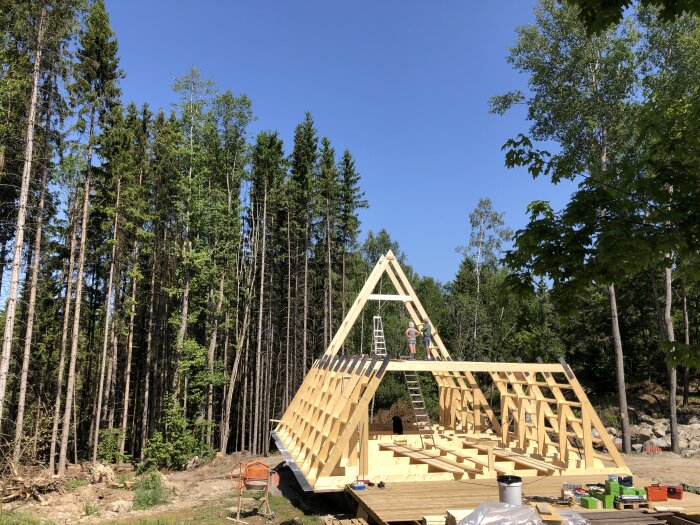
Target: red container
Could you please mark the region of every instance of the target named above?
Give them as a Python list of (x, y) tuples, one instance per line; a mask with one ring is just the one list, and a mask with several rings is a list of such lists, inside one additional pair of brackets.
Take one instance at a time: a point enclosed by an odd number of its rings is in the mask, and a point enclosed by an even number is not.
[(664, 485), (660, 485), (657, 484), (645, 487), (646, 492), (648, 501), (667, 501), (667, 487)]
[(668, 486), (667, 489), (667, 497), (671, 499), (677, 499), (679, 500), (683, 498), (683, 488), (679, 486)]

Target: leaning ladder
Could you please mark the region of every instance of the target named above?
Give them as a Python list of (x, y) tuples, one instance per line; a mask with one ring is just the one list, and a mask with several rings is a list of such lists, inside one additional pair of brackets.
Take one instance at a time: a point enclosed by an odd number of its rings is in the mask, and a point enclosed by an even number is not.
[(418, 373), (415, 371), (404, 371), (404, 377), (407, 385), (415, 419), (415, 424), (421, 440), (422, 448), (426, 448), (426, 445), (432, 443), (433, 448), (435, 448), (435, 444), (433, 431), (420, 384)]
[[(375, 355), (383, 357), (387, 355), (386, 343), (383, 329), (383, 325), (381, 316), (373, 316), (373, 350)], [(374, 423), (374, 412), (375, 396), (372, 397), (370, 423)]]
[(382, 319), (381, 316), (373, 316), (373, 337), (374, 351), (375, 355), (385, 357), (387, 354), (386, 344), (384, 335)]

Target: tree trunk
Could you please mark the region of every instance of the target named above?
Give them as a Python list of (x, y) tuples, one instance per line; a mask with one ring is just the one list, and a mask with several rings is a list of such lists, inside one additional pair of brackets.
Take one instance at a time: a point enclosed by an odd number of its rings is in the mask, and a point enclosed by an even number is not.
[(307, 350), (308, 328), (308, 289), (309, 251), (309, 230), (308, 217), (305, 228), (304, 245), (304, 265), (303, 288), (303, 308), (302, 331), (302, 378), (306, 376), (308, 366), (307, 363), (308, 359)]
[[(136, 311), (136, 295), (138, 280), (135, 274), (132, 278), (131, 286), (130, 308), (127, 341), (127, 346), (126, 367), (124, 377), (124, 391), (122, 415), (119, 440), (119, 452), (122, 456), (125, 450), (125, 446), (130, 400), (130, 386), (134, 335)], [(137, 237), (134, 241), (132, 251), (132, 257), (134, 268), (138, 268), (139, 242)], [(135, 426), (135, 422), (132, 418), (132, 426)], [(141, 410), (146, 411), (146, 405)], [(149, 373), (148, 368), (145, 374)]]
[(208, 367), (210, 379), (208, 386), (207, 413), (207, 443), (212, 447), (212, 432), (213, 410), (214, 387), (211, 379), (214, 373), (214, 365), (219, 319), (224, 297), (225, 274), (223, 272), (220, 279), (219, 296), (215, 307), (212, 331), (208, 352)]
[[(669, 363), (668, 369), (669, 375), (669, 415), (671, 442), (672, 453), (680, 454), (677, 415), (677, 400), (676, 402), (677, 380), (676, 367)], [(667, 341), (671, 343), (675, 342), (673, 323), (671, 314), (672, 304), (672, 270), (670, 266), (667, 266), (664, 273), (665, 277), (665, 294), (664, 317), (666, 327)]]
[[(48, 178), (48, 164), (43, 170), (37, 214), (36, 231), (35, 236), (32, 274), (30, 288), (30, 294), (27, 315), (27, 324), (25, 336), (19, 391), (19, 397), (17, 410), (13, 456), (13, 463), (18, 464), (20, 459), (25, 407), (27, 381), (35, 315), (36, 296), (40, 261), (44, 203), (45, 205), (45, 194)], [(47, 126), (50, 125), (50, 109), (47, 113)], [(48, 151), (48, 126), (47, 128), (46, 150)]]
[(117, 182), (117, 190), (115, 208), (115, 217), (114, 219), (111, 258), (106, 299), (105, 315), (102, 350), (96, 412), (94, 418), (94, 437), (92, 455), (92, 462), (97, 461), (97, 452), (99, 441), (99, 434), (100, 424), (103, 418), (102, 410), (108, 345), (113, 328), (111, 324), (114, 281), (119, 224), (119, 211), (121, 184), (121, 178)]
[(144, 462), (144, 452), (148, 435), (150, 400), (150, 383), (151, 363), (153, 347), (155, 288), (157, 259), (156, 254), (156, 246), (154, 246), (151, 268), (151, 278), (149, 292), (148, 323), (146, 341), (146, 358), (144, 374), (143, 399), (141, 425), (140, 448), (140, 462)]
[(10, 286), (5, 311), (5, 326), (2, 351), (0, 358), (0, 436), (2, 433), (2, 428), (9, 367), (13, 342), (15, 317), (19, 293), (19, 282), (21, 269), (28, 196), (31, 177), (37, 104), (42, 55), (44, 40), (44, 31), (47, 12), (45, 4), (41, 11), (39, 22), (37, 38), (37, 45), (32, 74), (32, 86), (26, 132), (26, 143), (15, 233), (15, 240), (11, 273)]
[(620, 413), (623, 451), (626, 453), (631, 453), (631, 438), (629, 426), (628, 408), (627, 403), (624, 364), (624, 357), (619, 326), (615, 287), (614, 284), (609, 284), (608, 289), (610, 302), (612, 331), (615, 354), (616, 372), (618, 392), (618, 398), (620, 409)]
[[(683, 316), (684, 326), (684, 344), (688, 347), (690, 344), (690, 329), (688, 312), (687, 301), (687, 296), (685, 286), (682, 286), (682, 293)], [(682, 406), (688, 406), (689, 402), (689, 368), (687, 365), (684, 369), (684, 385)]]
[[(61, 478), (65, 475), (69, 434), (71, 419), (71, 408), (74, 403), (75, 372), (80, 334), (80, 315), (82, 299), (83, 277), (87, 244), (87, 237), (89, 210), (89, 202), (91, 187), (91, 177), (95, 112), (93, 107), (90, 118), (90, 129), (88, 141), (87, 170), (84, 188), (81, 227), (81, 235), (78, 260), (78, 267), (76, 279), (76, 291), (72, 333), (70, 360), (69, 364), (65, 406), (63, 419), (61, 440), (57, 473)], [(75, 438), (77, 442), (77, 433)]]
[(262, 374), (262, 364), (263, 321), (265, 278), (267, 223), (267, 181), (264, 187), (263, 197), (262, 228), (260, 228), (261, 243), (260, 283), (259, 287), (258, 308), (257, 343), (256, 352), (255, 389), (255, 395), (256, 405), (253, 430), (253, 442), (252, 453), (258, 453), (260, 449), (259, 442), (259, 436), (260, 418), (264, 403), (263, 394), (261, 390)]
[(285, 388), (283, 405), (285, 408), (289, 405), (290, 399), (290, 350), (291, 334), (290, 330), (291, 312), (291, 269), (292, 265), (291, 248), (291, 232), (290, 211), (287, 207), (287, 287), (286, 316), (285, 357)]
[(49, 460), (49, 470), (53, 475), (55, 472), (55, 462), (56, 448), (61, 409), (61, 398), (65, 368), (65, 357), (67, 346), (68, 332), (71, 310), (73, 275), (75, 263), (75, 249), (77, 233), (77, 218), (73, 217), (70, 211), (69, 216), (72, 223), (70, 245), (70, 254), (68, 267), (63, 324), (61, 335), (61, 345), (59, 359), (58, 372), (56, 384), (56, 390)]

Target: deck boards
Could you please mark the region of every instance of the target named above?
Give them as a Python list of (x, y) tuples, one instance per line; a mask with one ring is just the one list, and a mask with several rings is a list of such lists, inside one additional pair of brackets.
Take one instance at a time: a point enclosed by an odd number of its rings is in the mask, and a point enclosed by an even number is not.
[[(498, 485), (495, 479), (480, 479), (476, 480), (464, 480), (421, 482), (406, 482), (388, 483), (385, 488), (369, 487), (365, 490), (356, 491), (349, 488), (347, 490), (373, 520), (381, 525), (398, 522), (413, 521), (420, 522), (423, 516), (432, 515), (444, 515), (448, 509), (467, 509), (474, 508), (486, 501), (498, 501)], [(604, 481), (604, 476), (549, 476), (523, 479), (523, 495), (559, 496), (563, 483), (573, 483), (584, 484)], [(700, 515), (700, 495), (685, 493), (683, 500), (673, 503), (684, 508), (684, 513)], [(635, 486), (645, 486), (651, 484), (650, 480), (635, 478)], [(572, 510), (582, 513), (591, 512), (575, 505)]]

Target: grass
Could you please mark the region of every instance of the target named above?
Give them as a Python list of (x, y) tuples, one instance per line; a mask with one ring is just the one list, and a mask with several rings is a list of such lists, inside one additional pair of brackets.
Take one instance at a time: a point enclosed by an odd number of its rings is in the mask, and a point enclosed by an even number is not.
[(99, 513), (99, 507), (91, 500), (90, 499), (86, 499), (83, 503), (83, 507), (84, 515), (86, 516), (90, 516), (95, 515)]
[(65, 485), (68, 490), (75, 490), (83, 486), (89, 485), (89, 481), (88, 481), (84, 479), (70, 479), (66, 481)]
[[(198, 525), (230, 525), (231, 522), (226, 519), (229, 514), (228, 508), (235, 507), (235, 499), (231, 498), (223, 500), (204, 506), (165, 512), (149, 517), (134, 517), (105, 523), (113, 525), (190, 525), (194, 522)], [(289, 500), (281, 496), (270, 495), (270, 504), (275, 516), (272, 521), (262, 516), (250, 516), (246, 513), (244, 519), (251, 525), (275, 525), (295, 523), (299, 525), (322, 525), (322, 517), (315, 515), (306, 515), (292, 504)]]
[(51, 522), (43, 521), (35, 518), (28, 514), (21, 512), (4, 512), (0, 511), (0, 525), (51, 525)]

